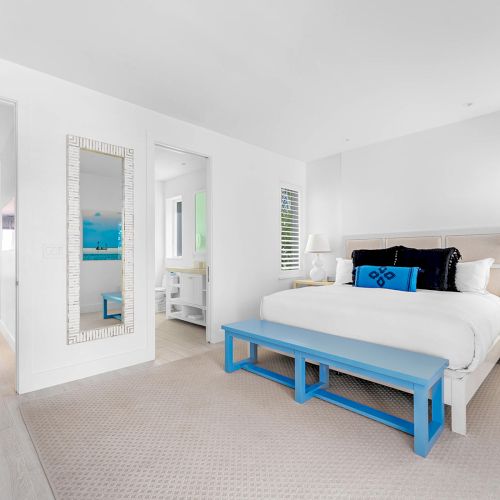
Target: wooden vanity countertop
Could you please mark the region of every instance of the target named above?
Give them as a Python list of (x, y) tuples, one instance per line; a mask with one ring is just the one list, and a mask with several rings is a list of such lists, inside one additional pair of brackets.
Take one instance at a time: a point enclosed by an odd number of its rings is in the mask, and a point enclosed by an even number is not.
[(170, 272), (184, 273), (189, 274), (195, 274), (206, 275), (206, 268), (188, 268), (178, 267), (180, 268), (172, 267), (167, 267), (166, 270)]

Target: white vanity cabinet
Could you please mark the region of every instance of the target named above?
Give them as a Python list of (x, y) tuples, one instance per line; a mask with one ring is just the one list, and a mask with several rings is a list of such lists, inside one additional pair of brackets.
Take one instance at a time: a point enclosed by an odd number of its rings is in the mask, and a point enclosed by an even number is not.
[(178, 319), (204, 326), (206, 325), (206, 275), (205, 270), (197, 269), (188, 269), (176, 268), (174, 269), (166, 269), (169, 273), (169, 282), (167, 288), (167, 306), (166, 311), (167, 317)]
[(203, 295), (205, 276), (198, 274), (194, 274), (180, 273), (180, 299), (185, 302), (191, 304), (201, 306), (205, 306), (204, 295)]

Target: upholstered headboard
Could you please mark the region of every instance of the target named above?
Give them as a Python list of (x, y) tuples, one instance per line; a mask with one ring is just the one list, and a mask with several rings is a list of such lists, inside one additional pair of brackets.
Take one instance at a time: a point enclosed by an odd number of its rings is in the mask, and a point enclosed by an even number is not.
[(491, 293), (500, 296), (500, 231), (498, 228), (495, 232), (483, 231), (459, 231), (442, 233), (418, 234), (404, 235), (406, 234), (362, 237), (354, 236), (345, 238), (345, 257), (349, 259), (354, 249), (379, 249), (399, 245), (416, 248), (439, 248), (454, 247), (458, 248), (462, 255), (462, 261), (468, 261), (486, 258), (495, 258), (495, 263), (491, 271), (488, 289)]

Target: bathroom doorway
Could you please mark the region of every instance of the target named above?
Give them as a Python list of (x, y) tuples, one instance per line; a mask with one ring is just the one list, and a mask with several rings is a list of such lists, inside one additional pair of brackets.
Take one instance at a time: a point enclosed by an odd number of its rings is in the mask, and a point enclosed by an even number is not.
[(17, 244), (17, 111), (15, 102), (0, 98), (0, 200), (1, 220), (0, 243), (0, 384), (4, 384), (11, 392), (17, 391), (18, 383), (17, 369), (19, 356), (18, 329)]
[(154, 166), (155, 170), (155, 321), (156, 359), (167, 362), (204, 352), (210, 348), (210, 258), (209, 159), (205, 156), (157, 144), (155, 148)]

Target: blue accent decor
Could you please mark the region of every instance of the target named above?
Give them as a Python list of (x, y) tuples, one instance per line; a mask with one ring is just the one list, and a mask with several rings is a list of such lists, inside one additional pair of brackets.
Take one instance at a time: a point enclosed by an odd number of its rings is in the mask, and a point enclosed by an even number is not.
[(356, 268), (354, 285), (358, 287), (371, 288), (384, 288), (403, 291), (416, 292), (417, 279), (419, 268), (415, 267), (376, 266), (363, 265)]
[[(109, 211), (82, 210), (82, 246), (84, 250), (83, 256), (83, 260), (121, 260), (122, 236), (122, 216), (121, 212)], [(108, 249), (114, 250), (108, 253)]]
[(110, 292), (106, 293), (102, 293), (103, 303), (103, 319), (107, 319), (112, 318), (120, 320), (122, 319), (121, 313), (111, 314), (108, 313), (108, 301), (117, 303), (122, 304), (122, 296), (121, 292)]
[[(302, 404), (309, 399), (315, 397), (375, 420), (414, 436), (414, 452), (425, 458), (444, 428), (443, 376), (449, 361), (442, 358), (318, 332), (261, 320), (250, 320), (222, 326), (225, 332), (225, 369), (228, 373), (242, 369), (282, 384), (295, 390), (295, 401)], [(412, 391), (414, 395), (414, 421), (410, 422), (351, 400), (328, 391), (330, 367)], [(271, 371), (258, 365), (258, 345), (289, 354), (295, 357), (295, 375), (293, 379)], [(314, 384), (306, 385), (305, 359), (319, 363), (319, 381)], [(242, 360), (234, 362), (233, 338), (249, 342), (249, 356)], [(432, 414), (430, 423), (428, 413), (428, 399), (431, 390)]]
[(122, 255), (117, 253), (104, 253), (100, 254), (98, 253), (94, 253), (88, 254), (84, 253), (83, 255), (83, 259), (84, 261), (95, 260), (120, 260), (122, 259)]

